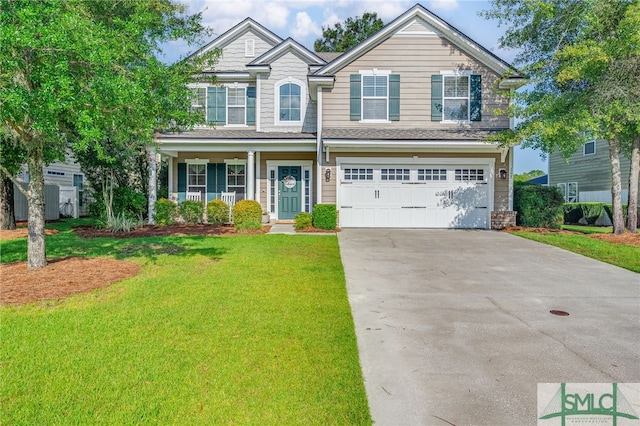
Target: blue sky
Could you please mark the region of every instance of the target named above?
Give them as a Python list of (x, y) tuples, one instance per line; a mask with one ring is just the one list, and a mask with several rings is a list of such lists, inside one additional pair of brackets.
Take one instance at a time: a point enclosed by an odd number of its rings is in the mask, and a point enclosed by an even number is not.
[[(417, 1), (397, 0), (278, 0), (274, 1), (262, 0), (178, 0), (188, 5), (190, 13), (203, 12), (203, 24), (213, 29), (214, 37), (224, 32), (245, 18), (249, 16), (283, 38), (291, 37), (313, 51), (313, 41), (320, 37), (323, 26), (331, 26), (349, 17), (360, 16), (365, 12), (375, 12), (386, 24), (414, 5)], [(499, 49), (499, 38), (504, 32), (504, 28), (499, 28), (496, 22), (487, 20), (477, 15), (480, 11), (489, 9), (489, 2), (481, 0), (429, 0), (418, 2), (506, 61), (511, 63), (516, 52)], [(538, 151), (516, 149), (514, 173), (520, 173), (536, 169), (547, 171), (547, 163), (540, 158)], [(172, 62), (184, 56), (199, 47), (177, 43), (167, 46), (164, 60)]]

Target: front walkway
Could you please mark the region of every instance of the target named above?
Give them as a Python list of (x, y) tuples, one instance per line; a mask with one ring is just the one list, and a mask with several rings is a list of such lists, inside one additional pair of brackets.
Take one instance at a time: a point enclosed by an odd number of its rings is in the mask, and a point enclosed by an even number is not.
[[(500, 232), (451, 230), (398, 230), (346, 229), (338, 234), (370, 408), (376, 426), (397, 425), (535, 425), (537, 421), (537, 383), (640, 382), (640, 275), (569, 252)], [(625, 395), (632, 405), (640, 403), (639, 395)], [(550, 310), (566, 310), (570, 316), (551, 315)]]

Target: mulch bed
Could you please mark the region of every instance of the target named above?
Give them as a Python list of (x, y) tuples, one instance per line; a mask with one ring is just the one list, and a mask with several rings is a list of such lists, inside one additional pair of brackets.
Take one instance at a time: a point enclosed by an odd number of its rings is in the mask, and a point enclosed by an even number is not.
[[(136, 228), (130, 232), (112, 232), (107, 229), (100, 229), (89, 226), (73, 227), (75, 233), (84, 238), (108, 237), (127, 238), (158, 237), (169, 236), (210, 236), (233, 235), (239, 234), (232, 225), (217, 226), (204, 224), (194, 225), (183, 225), (160, 226), (156, 225), (147, 225), (142, 227)], [(263, 225), (261, 230), (249, 231), (243, 231), (242, 234), (258, 234), (267, 233), (271, 227), (268, 225)]]
[(0, 276), (2, 276), (2, 286), (0, 290), (0, 304), (7, 305), (20, 305), (45, 300), (52, 300), (65, 298), (71, 295), (95, 290), (136, 275), (140, 269), (139, 265), (125, 261), (106, 258), (78, 258), (70, 257), (68, 258), (50, 260), (47, 266), (39, 269), (27, 269), (27, 262), (17, 262), (6, 264), (0, 264)]
[(636, 233), (627, 232), (618, 235), (611, 233), (602, 233), (586, 234), (579, 232), (566, 230), (543, 228), (531, 228), (515, 226), (516, 227), (508, 227), (503, 230), (507, 232), (516, 231), (523, 231), (539, 233), (543, 234), (547, 233), (558, 234), (563, 234), (586, 235), (591, 238), (612, 243), (625, 245), (640, 246), (640, 234)]

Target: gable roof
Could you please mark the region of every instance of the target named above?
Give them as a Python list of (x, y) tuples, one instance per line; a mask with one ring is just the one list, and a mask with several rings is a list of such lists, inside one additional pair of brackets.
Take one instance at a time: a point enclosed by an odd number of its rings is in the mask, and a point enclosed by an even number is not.
[(503, 75), (509, 71), (518, 72), (514, 67), (467, 36), (459, 30), (421, 5), (417, 4), (411, 8), (377, 32), (356, 46), (346, 52), (316, 72), (316, 75), (332, 75), (405, 28), (417, 18), (423, 21), (430, 29), (497, 73)]
[(246, 66), (256, 66), (267, 65), (288, 50), (292, 51), (305, 59), (309, 64), (315, 64), (322, 65), (326, 64), (326, 61), (300, 44), (296, 41), (289, 37), (285, 40), (251, 62)]
[(277, 45), (283, 41), (281, 37), (278, 36), (251, 18), (248, 17), (207, 44), (191, 54), (186, 58), (189, 58), (208, 51), (215, 48), (221, 47), (243, 34), (248, 30), (252, 30), (266, 41), (273, 45)]

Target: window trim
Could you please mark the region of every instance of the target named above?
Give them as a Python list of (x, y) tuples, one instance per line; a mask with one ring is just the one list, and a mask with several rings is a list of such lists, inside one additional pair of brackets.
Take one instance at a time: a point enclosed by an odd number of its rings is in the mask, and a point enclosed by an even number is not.
[[(360, 92), (361, 114), (360, 123), (390, 123), (389, 116), (389, 77), (393, 72), (390, 70), (385, 70), (374, 69), (370, 70), (358, 70), (361, 77), (360, 86)], [(375, 76), (382, 76), (386, 77), (386, 94), (384, 98), (386, 107), (386, 119), (365, 119), (364, 102), (365, 98), (370, 99), (382, 99), (382, 96), (364, 96), (364, 76), (368, 77)]]
[[(225, 106), (226, 112), (226, 121), (224, 127), (248, 127), (247, 122), (247, 88), (250, 86), (246, 83), (241, 83), (233, 82), (235, 83), (227, 84), (224, 86), (226, 90), (226, 102)], [(244, 89), (244, 94), (243, 99), (244, 103), (242, 107), (244, 109), (243, 120), (243, 124), (229, 124), (230, 119), (229, 110), (231, 108), (241, 108), (237, 105), (230, 106), (229, 97), (229, 89)]]
[[(237, 189), (236, 191), (236, 201), (246, 198), (247, 192), (247, 183), (248, 173), (247, 166), (248, 162), (247, 159), (224, 159), (225, 169), (225, 185), (226, 191), (229, 191), (229, 165), (242, 165), (245, 167), (244, 182), (243, 186), (244, 190), (241, 194), (245, 196), (240, 198)], [(242, 185), (231, 185), (234, 187), (239, 187)]]
[(196, 89), (200, 90), (204, 90), (205, 94), (204, 99), (204, 105), (197, 105), (192, 102), (190, 108), (197, 107), (202, 107), (203, 115), (203, 122), (194, 126), (197, 127), (208, 127), (209, 123), (207, 122), (208, 112), (208, 88), (210, 85), (206, 83), (191, 83), (186, 86), (192, 90)]
[[(568, 202), (578, 202), (579, 198), (578, 186), (578, 182), (573, 181), (575, 182), (567, 182), (567, 186), (565, 201)], [(575, 185), (575, 193), (572, 197), (571, 192), (571, 187)]]
[[(208, 159), (185, 159), (186, 167), (186, 192), (197, 192), (190, 189), (191, 187), (200, 188), (204, 187), (204, 192), (200, 191), (203, 195), (203, 199), (206, 199), (208, 189), (207, 186), (207, 181), (208, 175), (207, 177), (208, 169), (207, 164), (209, 163)], [(191, 165), (204, 165), (204, 185), (190, 185), (189, 180), (189, 176), (190, 174), (189, 169)]]
[[(595, 155), (596, 153), (596, 141), (594, 138), (593, 140), (586, 142), (583, 145), (583, 156), (588, 156)], [(593, 152), (589, 153), (586, 152), (586, 148), (587, 144), (593, 144)]]
[[(307, 106), (307, 97), (306, 84), (300, 80), (292, 77), (288, 77), (275, 83), (274, 88), (274, 126), (298, 126), (303, 124), (304, 120), (304, 116)], [(280, 87), (290, 83), (300, 86), (300, 119), (296, 121), (286, 121), (280, 120)]]
[[(471, 82), (472, 70), (451, 70), (449, 71), (441, 71), (440, 73), (442, 77), (442, 119), (440, 122), (444, 124), (448, 124), (471, 123)], [(445, 118), (445, 99), (467, 99), (467, 120), (453, 120)], [(451, 97), (445, 95), (445, 82), (447, 78), (451, 78), (454, 77), (467, 77), (467, 97)]]

